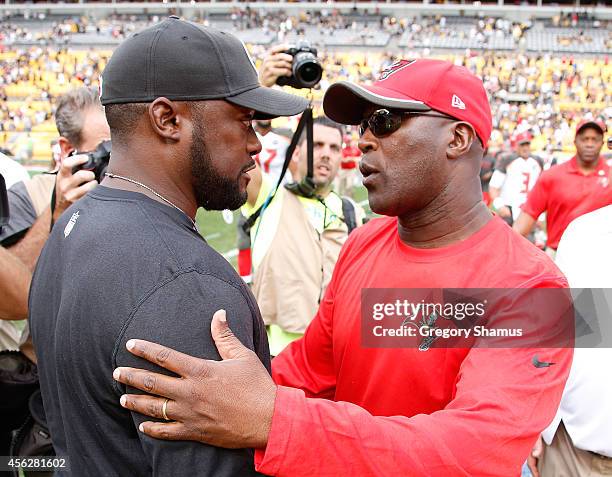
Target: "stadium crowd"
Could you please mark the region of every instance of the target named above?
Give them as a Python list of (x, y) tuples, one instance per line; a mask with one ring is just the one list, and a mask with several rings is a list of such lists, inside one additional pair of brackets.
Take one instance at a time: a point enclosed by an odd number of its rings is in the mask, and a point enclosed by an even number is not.
[[(572, 133), (577, 122), (586, 112), (609, 119), (612, 115), (612, 66), (607, 58), (566, 57), (487, 52), (480, 54), (469, 51), (463, 54), (429, 55), (450, 60), (456, 64), (463, 65), (482, 78), (490, 97), (494, 127), (491, 145), (495, 148), (509, 148), (514, 133), (530, 129), (534, 135), (533, 148), (548, 157), (558, 151), (571, 152), (573, 138)], [(4, 99), (0, 108), (0, 129), (4, 147), (21, 158), (49, 158), (48, 147), (55, 134), (51, 118), (55, 98), (70, 88), (97, 84), (98, 78), (112, 51), (59, 49), (38, 46), (25, 49), (8, 49), (0, 53), (0, 96)], [(331, 83), (341, 80), (370, 82), (376, 73), (397, 60), (397, 54), (376, 52), (362, 53), (322, 52), (321, 57), (324, 75), (315, 96), (315, 103), (320, 110), (322, 94)], [(266, 50), (264, 46), (252, 45), (251, 50), (259, 65)], [(33, 141), (34, 145), (22, 146)]]

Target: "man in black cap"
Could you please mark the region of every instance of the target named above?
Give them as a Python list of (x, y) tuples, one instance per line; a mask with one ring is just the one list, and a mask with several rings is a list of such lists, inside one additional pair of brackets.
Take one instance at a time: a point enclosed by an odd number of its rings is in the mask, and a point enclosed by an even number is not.
[(247, 198), (248, 171), (255, 165), (252, 157), (262, 148), (251, 126), (252, 119), (298, 114), (307, 106), (305, 100), (260, 86), (256, 71), (242, 42), (229, 34), (172, 17), (123, 41), (109, 61), (101, 82), (101, 98), (111, 131), (112, 155), (106, 177), (97, 189), (72, 206), (55, 225), (34, 273), (30, 302), (30, 324), (40, 364), (39, 371), (44, 404), (56, 453), (69, 458), (72, 475), (254, 475), (252, 450), (229, 450), (187, 443), (171, 443), (154, 440), (137, 431), (143, 417), (115, 406), (118, 398), (131, 387), (115, 384), (110, 377), (115, 366), (143, 365), (124, 349), (130, 336), (143, 336), (201, 357), (220, 359), (210, 335), (210, 319), (217, 308), (230, 310), (232, 326), (242, 343), (254, 352), (268, 370), (270, 366), (265, 330), (254, 298), (229, 264), (205, 242), (196, 229), (195, 218), (197, 207), (215, 210), (239, 208)]

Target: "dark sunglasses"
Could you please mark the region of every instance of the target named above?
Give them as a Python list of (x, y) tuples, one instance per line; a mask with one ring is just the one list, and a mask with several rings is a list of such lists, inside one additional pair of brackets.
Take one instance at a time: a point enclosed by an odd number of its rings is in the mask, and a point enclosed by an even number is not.
[(375, 137), (380, 138), (392, 134), (400, 128), (404, 116), (423, 116), (443, 118), (455, 120), (455, 119), (449, 116), (441, 114), (413, 112), (393, 111), (385, 109), (380, 109), (373, 112), (369, 117), (362, 120), (359, 126), (359, 133), (362, 137), (367, 129), (369, 129)]

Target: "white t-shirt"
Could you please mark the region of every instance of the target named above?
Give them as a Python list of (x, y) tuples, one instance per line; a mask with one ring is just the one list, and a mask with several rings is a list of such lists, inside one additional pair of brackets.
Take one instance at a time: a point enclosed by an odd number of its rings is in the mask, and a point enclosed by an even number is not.
[(5, 155), (0, 152), (0, 172), (4, 178), (6, 185), (7, 189), (16, 183), (22, 181), (28, 180), (30, 177), (26, 169), (20, 164), (14, 160)]
[[(559, 409), (552, 423), (542, 434), (546, 443), (550, 445), (561, 419), (576, 448), (612, 457), (612, 348), (575, 348), (571, 370), (564, 391)], [(609, 313), (612, 308), (612, 204), (579, 217), (570, 223), (563, 235), (559, 244), (556, 256), (556, 263), (567, 278), (571, 288), (587, 288), (598, 289), (599, 295), (595, 301), (602, 343), (608, 347), (612, 339), (612, 318)]]
[[(263, 173), (267, 175), (275, 186), (278, 181), (284, 162), (287, 149), (290, 143), (288, 139), (271, 131), (264, 136), (257, 133), (259, 139), (262, 145), (262, 151), (254, 158), (260, 167)], [(283, 183), (291, 181), (290, 173), (286, 173)]]
[(539, 162), (532, 157), (525, 159), (518, 157), (511, 157), (507, 159), (502, 159), (495, 169), (490, 181), (489, 186), (501, 190), (500, 197), (504, 204), (512, 208), (513, 218), (515, 221), (521, 212), (520, 207), (526, 202), (528, 194), (535, 184), (542, 170)]

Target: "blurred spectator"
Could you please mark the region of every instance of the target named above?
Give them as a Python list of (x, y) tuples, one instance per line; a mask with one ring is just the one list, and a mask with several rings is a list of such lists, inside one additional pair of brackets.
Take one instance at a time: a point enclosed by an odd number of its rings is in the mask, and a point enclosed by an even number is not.
[(489, 206), (491, 201), (489, 191), (489, 185), (491, 178), (493, 174), (496, 161), (495, 155), (491, 147), (487, 147), (481, 163), (480, 176), (481, 186), (483, 193), (483, 199), (486, 205)]
[(520, 215), (520, 207), (527, 199), (527, 195), (535, 184), (543, 168), (542, 160), (531, 154), (531, 133), (524, 132), (515, 137), (515, 153), (500, 157), (495, 166), (495, 170), (489, 184), (489, 193), (492, 204), (498, 215), (511, 224)]
[[(271, 120), (254, 120), (254, 129), (259, 139), (262, 146), (261, 152), (253, 157), (262, 173), (266, 175), (272, 184), (276, 185), (280, 177), (285, 160), (286, 154), (290, 141), (286, 136), (278, 134), (272, 130)], [(238, 251), (237, 261), (238, 271), (240, 275), (246, 283), (251, 283), (252, 279), (252, 274), (251, 243), (250, 236), (244, 231), (243, 225), (246, 220), (242, 214), (237, 221)], [(282, 183), (292, 182), (291, 176), (292, 172), (288, 169), (283, 179)]]
[(353, 197), (353, 188), (356, 184), (358, 163), (361, 157), (361, 153), (356, 143), (350, 135), (345, 135), (343, 140), (342, 159), (338, 176), (338, 193), (342, 196)]
[[(532, 146), (535, 151), (542, 151), (546, 148), (572, 155), (573, 150), (573, 132), (578, 118), (590, 111), (608, 118), (612, 115), (609, 106), (612, 102), (612, 64), (602, 56), (590, 58), (574, 58), (562, 55), (488, 51), (478, 55), (473, 52), (434, 55), (423, 50), (422, 55), (439, 56), (465, 66), (481, 77), (490, 96), (495, 134), (501, 142), (497, 145), (507, 147), (520, 124), (527, 123), (534, 136)], [(41, 148), (36, 145), (53, 139), (53, 127), (51, 121), (53, 99), (70, 88), (95, 84), (111, 53), (110, 49), (85, 50), (41, 45), (27, 48), (17, 47), (0, 54), (0, 92), (7, 100), (0, 102), (0, 136), (16, 152), (21, 141), (27, 141), (26, 130), (31, 127), (30, 137), (34, 140), (33, 160), (41, 162)], [(381, 51), (349, 52), (326, 51), (320, 47), (320, 58), (325, 72), (319, 89), (312, 91), (315, 109), (319, 108), (322, 94), (331, 82), (342, 80), (370, 82), (376, 73), (397, 60), (395, 54)], [(293, 17), (280, 13), (261, 14), (252, 9), (240, 14), (254, 25), (261, 22), (254, 17), (262, 16), (261, 25), (266, 22), (270, 31), (275, 31), (277, 18), (280, 26), (290, 23), (292, 29), (301, 22), (310, 25), (322, 21), (336, 28), (344, 28), (342, 17), (332, 12), (328, 15)], [(418, 31), (423, 36), (455, 34), (453, 23), (439, 18), (427, 18), (417, 21), (382, 16), (385, 28)], [(145, 17), (116, 16), (94, 22), (89, 20), (76, 30), (107, 31), (111, 28), (129, 34), (136, 26), (156, 21), (155, 16)], [(474, 35), (496, 35), (500, 32), (511, 36), (512, 24), (506, 19), (475, 19)], [(279, 45), (274, 68), (282, 68), (281, 74), (289, 74), (292, 57), (281, 53), (285, 45)], [(266, 65), (268, 46), (252, 45), (250, 49), (258, 65)], [(268, 79), (260, 75), (261, 83), (269, 86)], [(74, 18), (66, 22), (73, 25)]]
[[(325, 117), (316, 117), (313, 123), (313, 181), (314, 189), (310, 195), (295, 186), (282, 187), (275, 191), (275, 183), (258, 168), (251, 172), (251, 181), (248, 188), (249, 198), (242, 210), (248, 218), (261, 208), (261, 212), (251, 229), (253, 284), (252, 289), (267, 327), (271, 355), (276, 356), (290, 343), (302, 336), (313, 317), (330, 279), (342, 246), (354, 227), (361, 224), (365, 215), (362, 209), (349, 199), (341, 197), (332, 189), (340, 165), (343, 134), (343, 127)], [(296, 181), (301, 181), (306, 177), (308, 164), (305, 140), (306, 136), (304, 131), (291, 159), (297, 163)]]
[[(279, 180), (283, 165), (285, 161), (285, 154), (290, 142), (286, 137), (278, 134), (272, 129), (272, 120), (254, 120), (254, 128), (262, 145), (262, 151), (254, 157), (255, 160), (260, 167), (263, 173), (267, 174), (274, 185)], [(291, 178), (284, 177), (283, 182), (290, 182)]]
[(545, 171), (540, 177), (522, 207), (522, 211), (514, 225), (515, 230), (525, 236), (529, 235), (537, 219), (543, 212), (547, 212), (547, 231), (548, 235), (547, 250), (554, 255), (561, 237), (569, 223), (577, 217), (612, 203), (611, 168), (600, 155), (603, 144), (603, 136), (606, 130), (605, 123), (595, 119), (585, 119), (579, 123), (576, 129), (575, 143), (577, 151), (575, 156), (570, 161)]

